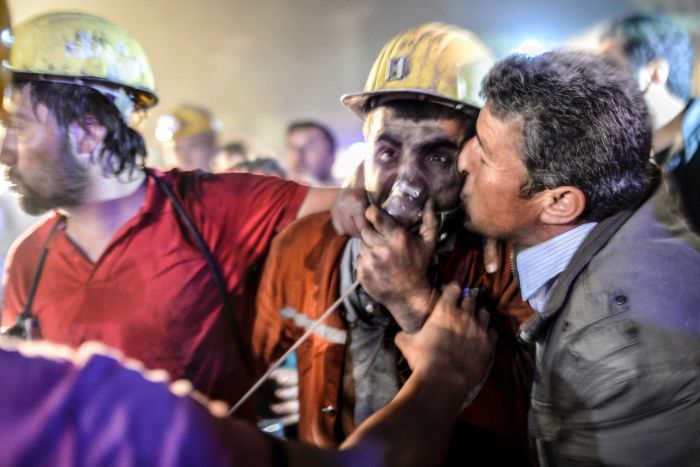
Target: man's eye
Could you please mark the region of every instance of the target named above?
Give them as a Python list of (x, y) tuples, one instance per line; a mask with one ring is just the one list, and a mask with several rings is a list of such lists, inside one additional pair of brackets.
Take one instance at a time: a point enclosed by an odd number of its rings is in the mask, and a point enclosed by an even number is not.
[(383, 149), (378, 153), (379, 159), (383, 162), (389, 162), (393, 161), (396, 157), (396, 154), (394, 150), (388, 149)]
[(9, 130), (17, 131), (21, 131), (24, 129), (24, 125), (20, 123), (16, 122), (9, 122), (6, 127)]
[(450, 162), (452, 161), (452, 157), (450, 155), (442, 153), (432, 153), (434, 154), (430, 154), (427, 158), (428, 161), (434, 163), (445, 163)]

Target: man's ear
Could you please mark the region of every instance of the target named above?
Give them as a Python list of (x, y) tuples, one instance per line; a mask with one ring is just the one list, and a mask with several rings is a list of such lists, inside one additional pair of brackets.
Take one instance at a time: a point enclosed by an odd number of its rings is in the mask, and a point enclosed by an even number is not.
[(540, 217), (541, 222), (548, 225), (563, 225), (575, 223), (585, 210), (586, 204), (586, 198), (584, 193), (578, 188), (570, 186), (560, 186), (553, 189), (546, 190), (540, 194), (541, 198), (542, 206)]
[(93, 156), (96, 150), (101, 147), (107, 132), (106, 128), (97, 121), (94, 117), (88, 116), (79, 122), (75, 121), (68, 126), (68, 133), (70, 144), (76, 155), (86, 155)]
[(662, 58), (656, 58), (641, 68), (639, 76), (641, 89), (646, 92), (650, 86), (665, 87), (668, 80), (670, 70), (669, 69), (669, 64), (667, 60)]

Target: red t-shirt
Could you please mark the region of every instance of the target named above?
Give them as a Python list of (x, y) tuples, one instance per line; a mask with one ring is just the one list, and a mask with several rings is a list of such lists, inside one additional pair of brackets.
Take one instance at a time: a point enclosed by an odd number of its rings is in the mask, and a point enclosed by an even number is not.
[[(143, 207), (117, 232), (96, 264), (87, 259), (60, 229), (48, 243), (49, 250), (32, 309), (39, 321), (42, 336), (46, 339), (75, 347), (88, 340), (98, 340), (121, 350), (128, 356), (142, 361), (147, 367), (167, 369), (173, 379), (186, 378), (209, 397), (235, 402), (250, 386), (250, 377), (245, 370), (232, 335), (230, 322), (223, 314), (221, 297), (204, 257), (163, 191), (149, 177)], [(249, 337), (257, 264), (265, 253), (274, 234), (293, 220), (307, 192), (306, 187), (276, 178), (237, 173), (215, 175), (174, 171), (161, 175), (179, 199), (212, 252), (227, 283), (231, 303), (245, 341)], [(55, 214), (18, 241), (8, 256), (2, 326), (12, 326), (24, 305), (41, 250), (56, 219)]]

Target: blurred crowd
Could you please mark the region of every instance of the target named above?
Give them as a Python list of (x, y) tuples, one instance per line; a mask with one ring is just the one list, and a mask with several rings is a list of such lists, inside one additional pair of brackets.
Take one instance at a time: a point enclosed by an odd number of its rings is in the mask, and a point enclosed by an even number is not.
[(182, 104), (170, 113), (159, 118), (156, 130), (156, 137), (162, 144), (168, 165), (185, 170), (200, 170), (206, 172), (223, 172), (236, 171), (278, 176), (309, 185), (330, 187), (339, 186), (339, 181), (333, 178), (332, 170), (336, 157), (336, 139), (328, 125), (314, 121), (296, 121), (289, 124), (285, 137), (285, 152), (281, 159), (255, 150), (244, 140), (237, 140), (222, 144), (220, 140), (221, 123), (210, 111), (204, 108), (188, 104)]

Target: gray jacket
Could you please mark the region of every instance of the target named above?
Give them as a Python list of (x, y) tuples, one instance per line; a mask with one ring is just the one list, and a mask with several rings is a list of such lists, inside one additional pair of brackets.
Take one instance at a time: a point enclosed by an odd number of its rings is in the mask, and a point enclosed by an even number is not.
[(700, 237), (692, 233), (672, 201), (663, 183), (639, 209), (618, 214), (599, 223), (584, 241), (567, 268), (558, 278), (550, 293), (545, 309), (521, 327), (521, 338), (537, 344), (536, 371), (530, 416), (530, 431), (536, 442), (540, 464), (545, 465), (700, 465)]

